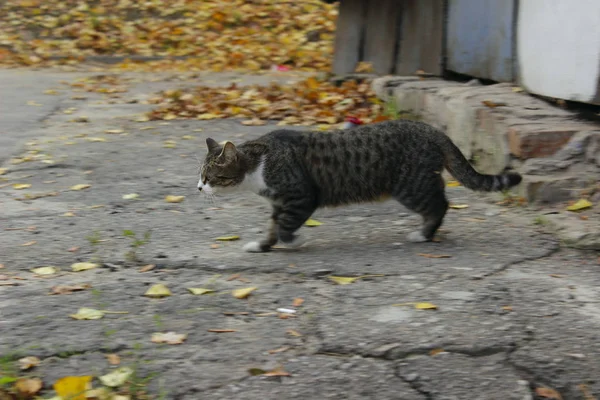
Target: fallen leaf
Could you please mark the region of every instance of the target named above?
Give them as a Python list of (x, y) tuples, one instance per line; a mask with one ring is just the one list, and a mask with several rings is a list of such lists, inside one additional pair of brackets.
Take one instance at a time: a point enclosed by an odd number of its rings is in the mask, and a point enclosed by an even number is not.
[(59, 270), (55, 267), (49, 266), (47, 267), (40, 267), (32, 269), (31, 271), (37, 275), (51, 275), (56, 274)]
[(512, 90), (514, 92), (523, 92), (524, 90), (523, 88), (519, 87), (513, 87)]
[(261, 126), (266, 124), (266, 121), (256, 118), (252, 118), (254, 119), (242, 121), (241, 123), (242, 125), (251, 126)]
[(267, 372), (268, 371), (258, 368), (250, 368), (249, 370), (248, 368), (248, 373), (252, 376), (258, 376), (263, 374)]
[(187, 334), (178, 334), (174, 332), (169, 332), (165, 333), (153, 333), (152, 336), (151, 341), (155, 343), (178, 344), (182, 344), (185, 340), (187, 338)]
[(155, 298), (159, 298), (171, 296), (171, 291), (163, 284), (156, 284), (152, 286), (143, 294), (148, 297)]
[(221, 236), (216, 238), (215, 240), (218, 241), (235, 241), (240, 239), (240, 237), (236, 235), (232, 235), (230, 236)]
[(72, 271), (77, 272), (84, 271), (96, 268), (100, 265), (99, 264), (88, 262), (78, 262), (80, 263), (75, 263), (71, 265), (71, 267)]
[(168, 195), (165, 197), (165, 201), (168, 203), (179, 203), (184, 201), (185, 197), (186, 196), (178, 196), (172, 195)]
[(28, 242), (27, 242), (21, 245), (22, 246), (31, 246), (37, 243), (37, 241), (30, 241)]
[(72, 212), (65, 212), (65, 213), (61, 215), (67, 217), (72, 217), (76, 216), (76, 214)]
[(67, 251), (72, 252), (77, 252), (80, 248), (76, 246), (74, 247), (72, 247), (67, 250)]
[(228, 333), (237, 332), (237, 330), (233, 329), (209, 329), (206, 331), (214, 333)]
[(584, 400), (597, 400), (597, 399), (591, 392), (587, 384), (580, 384), (576, 386), (582, 393), (584, 397)]
[(302, 298), (295, 298), (292, 303), (292, 306), (295, 307), (299, 307), (304, 303), (304, 299)]
[(142, 267), (138, 270), (140, 273), (147, 272), (152, 270), (157, 266), (154, 264), (149, 264)]
[(5, 265), (0, 263), (0, 269), (5, 268)]
[(469, 205), (465, 204), (452, 204), (448, 206), (453, 209), (464, 209), (469, 207)]
[(437, 309), (438, 307), (434, 304), (427, 302), (420, 302), (415, 304), (415, 308), (418, 309), (426, 310), (429, 309)]
[(16, 183), (11, 186), (16, 190), (21, 190), (29, 188), (33, 185), (29, 184), (20, 184)]
[(457, 187), (461, 186), (460, 182), (459, 182), (455, 180), (451, 180), (446, 183), (447, 188), (448, 187)]
[(489, 101), (490, 100), (485, 100), (481, 102), (483, 103), (482, 104), (486, 106), (486, 107), (493, 108), (504, 106), (508, 105), (505, 103)]
[(110, 387), (116, 387), (121, 386), (133, 375), (134, 371), (131, 367), (121, 367), (105, 375), (99, 377), (99, 379), (103, 385)]
[(449, 258), (453, 257), (451, 255), (443, 254), (436, 255), (436, 254), (418, 253), (417, 255), (422, 257), (429, 258)]
[(501, 308), (505, 311), (513, 311), (513, 307), (511, 306), (504, 306)]
[(28, 356), (18, 360), (20, 370), (27, 370), (36, 367), (41, 363), (40, 359), (34, 356)]
[(70, 190), (74, 191), (78, 191), (86, 189), (91, 187), (91, 185), (89, 184), (77, 184), (71, 187), (70, 186)]
[(4, 175), (8, 170), (7, 168), (0, 168), (0, 175)]
[(82, 320), (94, 320), (103, 318), (105, 314), (105, 312), (100, 310), (89, 308), (87, 308), (83, 307), (85, 308), (80, 308), (76, 314), (70, 314), (70, 315), (73, 319)]
[[(90, 389), (85, 392), (86, 400), (124, 400), (131, 400), (130, 396), (123, 396), (114, 394), (109, 388), (105, 387), (98, 387), (100, 388)], [(49, 399), (50, 400), (55, 400), (55, 399)], [(56, 399), (57, 400), (62, 400), (60, 399)]]
[(51, 288), (51, 290), (50, 294), (53, 295), (57, 295), (70, 294), (76, 291), (82, 291), (87, 289), (91, 287), (91, 285), (89, 284), (77, 284), (73, 285), (58, 285)]
[(85, 394), (87, 390), (91, 389), (91, 382), (93, 378), (92, 376), (66, 376), (56, 381), (53, 386), (56, 393), (61, 399), (78, 400), (86, 400), (86, 396)]
[(581, 199), (566, 208), (569, 211), (577, 211), (589, 208), (593, 205), (589, 200), (585, 199)]
[(92, 142), (106, 142), (108, 141), (104, 138), (100, 137), (91, 137), (87, 138), (87, 141)]
[(275, 354), (279, 353), (284, 352), (291, 349), (291, 347), (289, 346), (283, 346), (285, 347), (276, 348), (278, 349), (273, 349), (268, 351), (269, 354)]
[(119, 134), (124, 133), (124, 130), (120, 129), (111, 129), (103, 131), (108, 134)]
[(285, 371), (282, 366), (279, 366), (269, 371), (265, 371), (260, 375), (269, 377), (284, 376), (291, 376), (290, 372)]
[(288, 334), (292, 336), (298, 337), (302, 337), (303, 335), (297, 331), (293, 329), (289, 329), (285, 332)]
[(211, 244), (209, 247), (212, 249), (217, 249), (221, 247), (219, 244)]
[(438, 348), (430, 350), (429, 354), (430, 356), (434, 356), (441, 353), (445, 352), (444, 349), (440, 348)]
[(41, 379), (37, 378), (20, 378), (15, 382), (14, 388), (21, 397), (29, 398), (39, 392), (43, 388), (43, 383)]
[(563, 399), (561, 395), (555, 390), (550, 388), (544, 387), (537, 387), (535, 390), (536, 395), (537, 395), (544, 398), (556, 400), (561, 400)]
[(107, 354), (106, 357), (109, 364), (114, 365), (119, 365), (121, 361), (120, 358), (121, 357), (117, 354)]
[(249, 287), (247, 288), (237, 289), (232, 291), (232, 295), (237, 298), (240, 299), (244, 299), (248, 297), (252, 292), (258, 289), (257, 287)]
[(212, 293), (216, 292), (215, 291), (215, 290), (203, 288), (188, 288), (188, 289), (192, 294), (197, 295), (202, 295)]
[(328, 278), (334, 282), (340, 285), (346, 285), (351, 284), (358, 280), (366, 278), (375, 277), (382, 277), (386, 275), (380, 274), (367, 274), (369, 275), (364, 275), (356, 277), (346, 277), (329, 275)]
[(127, 194), (122, 196), (122, 198), (127, 200), (136, 199), (140, 196), (139, 195), (135, 193), (130, 193), (132, 194)]
[(564, 275), (558, 274), (551, 274), (548, 276), (555, 278), (564, 278)]
[(304, 225), (310, 227), (316, 227), (322, 225), (322, 222), (320, 222), (316, 220), (312, 219), (308, 219), (305, 223)]

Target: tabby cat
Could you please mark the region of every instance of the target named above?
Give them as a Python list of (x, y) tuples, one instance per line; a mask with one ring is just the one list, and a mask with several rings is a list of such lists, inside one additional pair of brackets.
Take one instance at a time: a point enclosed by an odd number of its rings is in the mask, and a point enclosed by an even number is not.
[(303, 244), (296, 232), (317, 208), (378, 200), (391, 197), (424, 217), (421, 230), (408, 234), (408, 240), (415, 242), (431, 241), (441, 224), (448, 208), (441, 171), (445, 168), (468, 189), (486, 191), (500, 191), (519, 184), (522, 178), (516, 172), (497, 175), (486, 175), (476, 172), (459, 150), (444, 133), (422, 122), (402, 120), (363, 125), (349, 130), (336, 130), (329, 132), (312, 132), (281, 129), (236, 146), (231, 142), (220, 144), (213, 139), (207, 138), (208, 153), (201, 168), (198, 189), (208, 195), (224, 193), (234, 190), (247, 190), (267, 198), (273, 207), (268, 232), (263, 240), (246, 244), (243, 249), (250, 252), (268, 252), (279, 240), (287, 247), (297, 247)]

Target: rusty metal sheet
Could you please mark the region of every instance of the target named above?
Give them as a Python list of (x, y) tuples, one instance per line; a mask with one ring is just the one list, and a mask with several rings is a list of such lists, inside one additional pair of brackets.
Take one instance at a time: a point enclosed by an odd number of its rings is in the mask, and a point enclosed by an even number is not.
[(509, 82), (513, 80), (514, 52), (514, 45), (516, 6), (514, 0), (449, 0), (448, 9), (446, 46), (447, 50), (447, 69), (456, 72), (482, 78), (491, 79), (496, 81)]

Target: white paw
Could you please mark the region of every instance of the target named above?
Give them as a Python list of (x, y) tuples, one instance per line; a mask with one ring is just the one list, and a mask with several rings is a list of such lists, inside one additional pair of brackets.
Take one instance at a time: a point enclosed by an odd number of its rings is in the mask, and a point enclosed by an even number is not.
[(291, 242), (283, 243), (285, 242), (280, 242), (282, 248), (291, 249), (296, 249), (300, 247), (306, 243), (305, 239), (299, 236), (296, 236), (294, 240)]
[(249, 242), (244, 245), (243, 248), (244, 251), (254, 253), (263, 252), (263, 250), (261, 248), (260, 242), (256, 241), (252, 241), (254, 242)]
[(425, 238), (421, 232), (422, 231), (413, 231), (407, 235), (407, 240), (414, 243), (427, 242), (428, 240), (429, 239)]

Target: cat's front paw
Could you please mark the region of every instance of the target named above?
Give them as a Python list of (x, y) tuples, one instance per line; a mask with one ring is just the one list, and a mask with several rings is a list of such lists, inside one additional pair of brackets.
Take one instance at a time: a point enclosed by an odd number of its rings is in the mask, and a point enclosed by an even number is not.
[(246, 243), (243, 247), (243, 250), (247, 252), (256, 253), (264, 252), (267, 251), (263, 249), (263, 247), (259, 241), (252, 241), (254, 242), (250, 242)]
[(422, 233), (421, 231), (412, 231), (414, 232), (410, 232), (407, 236), (407, 240), (414, 243), (418, 243), (425, 242), (429, 241)]

